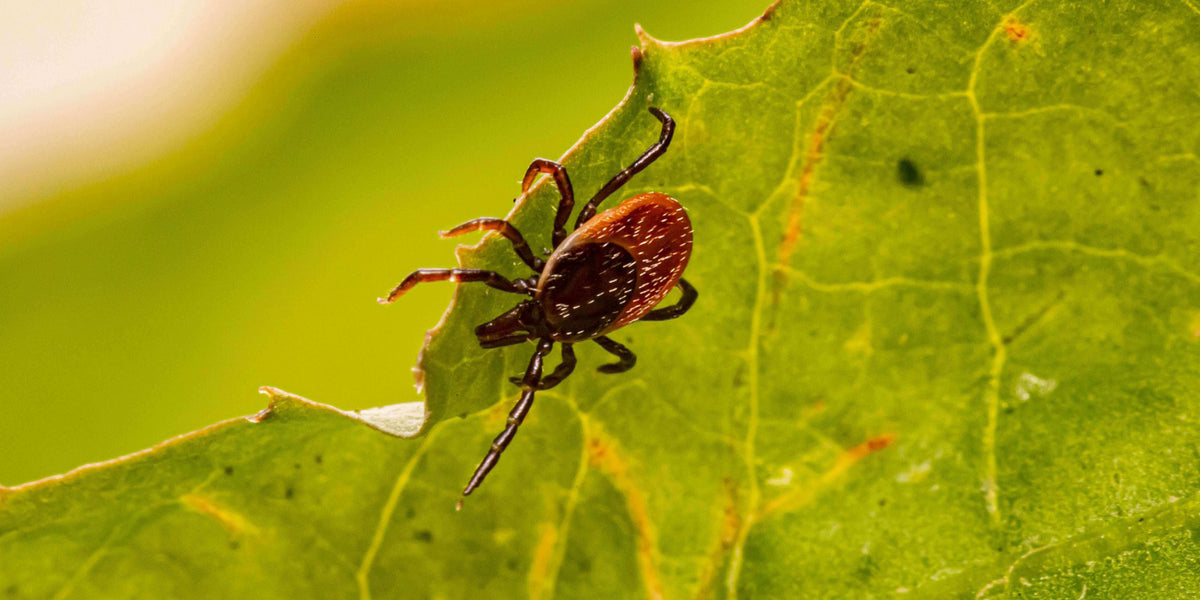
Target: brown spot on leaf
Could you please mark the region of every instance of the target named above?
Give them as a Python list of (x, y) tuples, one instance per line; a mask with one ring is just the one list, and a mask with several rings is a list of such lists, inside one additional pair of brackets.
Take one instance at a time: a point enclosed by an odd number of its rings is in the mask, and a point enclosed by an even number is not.
[(1011, 17), (1004, 22), (1004, 31), (1010, 42), (1017, 43), (1026, 41), (1031, 35), (1031, 31), (1029, 27), (1018, 20), (1014, 17)]

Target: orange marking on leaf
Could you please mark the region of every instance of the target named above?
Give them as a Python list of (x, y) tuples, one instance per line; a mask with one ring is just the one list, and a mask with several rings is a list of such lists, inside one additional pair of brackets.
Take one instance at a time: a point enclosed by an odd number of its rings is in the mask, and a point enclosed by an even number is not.
[(555, 545), (558, 539), (558, 528), (551, 523), (541, 522), (538, 529), (538, 542), (535, 548), (533, 560), (528, 575), (528, 585), (531, 598), (542, 598), (551, 588), (546, 584), (552, 584), (548, 577), (554, 553)]
[(1031, 31), (1029, 27), (1019, 21), (1015, 17), (1011, 17), (1004, 22), (1004, 30), (1006, 35), (1011, 42), (1018, 43), (1027, 40), (1031, 35)]
[[(797, 189), (789, 212), (783, 240), (778, 251), (778, 260), (780, 265), (785, 267), (790, 265), (792, 256), (802, 233), (802, 217), (806, 199), (810, 196), (817, 169), (825, 155), (825, 148), (832, 136), (837, 123), (838, 116), (853, 88), (851, 81), (855, 68), (867, 49), (868, 43), (880, 26), (882, 21), (875, 19), (868, 24), (866, 40), (857, 46), (848, 64), (846, 73), (838, 81), (827, 95), (808, 142), (801, 165)], [(780, 285), (786, 278), (781, 271), (777, 271)], [(779, 289), (782, 285), (777, 286), (774, 300), (778, 301)]]
[(860, 460), (870, 454), (888, 447), (895, 439), (895, 434), (888, 433), (869, 440), (863, 443), (849, 449), (838, 459), (835, 469), (844, 463), (847, 467)]
[(186, 494), (179, 499), (185, 506), (197, 512), (205, 515), (215, 520), (232, 536), (236, 536), (248, 530), (256, 529), (241, 515), (219, 506), (207, 498), (194, 494)]
[(736, 541), (743, 524), (743, 519), (739, 508), (738, 489), (736, 483), (726, 476), (723, 481), (723, 488), (724, 504), (722, 514), (721, 527), (711, 549), (708, 560), (704, 565), (699, 577), (700, 587), (696, 596), (698, 600), (703, 600), (714, 597), (713, 591), (717, 576), (724, 566), (730, 549)]
[(628, 513), (637, 533), (637, 561), (648, 598), (658, 600), (663, 599), (663, 584), (657, 566), (657, 534), (650, 513), (645, 494), (630, 474), (630, 464), (622, 457), (615, 440), (610, 437), (595, 423), (589, 423), (589, 437), (586, 443), (589, 463), (608, 478), (615, 488), (624, 496)]
[(759, 513), (761, 519), (777, 512), (797, 510), (816, 497), (818, 493), (826, 489), (838, 478), (859, 461), (873, 453), (890, 446), (896, 439), (895, 433), (885, 433), (848, 449), (837, 458), (831, 468), (810, 484), (800, 486), (793, 491), (783, 494), (764, 504)]

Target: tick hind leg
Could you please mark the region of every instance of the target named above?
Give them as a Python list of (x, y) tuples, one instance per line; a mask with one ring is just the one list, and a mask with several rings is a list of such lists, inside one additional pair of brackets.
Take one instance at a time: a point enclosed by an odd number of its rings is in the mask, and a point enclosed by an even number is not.
[(655, 107), (651, 107), (648, 111), (662, 123), (662, 127), (659, 140), (651, 146), (628, 167), (624, 169), (603, 186), (599, 192), (587, 202), (581, 211), (575, 224), (576, 229), (594, 216), (600, 203), (630, 180), (635, 175), (644, 169), (665, 153), (671, 141), (675, 127), (674, 121), (667, 113)]
[[(538, 385), (538, 390), (547, 390), (556, 386), (572, 373), (576, 364), (576, 357), (571, 343), (561, 343), (561, 349), (562, 361), (551, 374), (541, 378)], [(511, 377), (509, 381), (520, 386), (522, 382), (522, 377)]]
[(529, 295), (533, 296), (534, 290), (526, 280), (511, 281), (492, 271), (473, 269), (456, 269), (420, 269), (410, 274), (385, 297), (377, 299), (382, 304), (389, 304), (419, 283), (439, 281), (466, 282), (482, 282), (493, 288), (508, 292)]
[(556, 162), (546, 159), (538, 158), (531, 163), (522, 181), (522, 194), (527, 192), (538, 174), (549, 174), (553, 176), (560, 193), (560, 202), (556, 213), (552, 235), (552, 246), (556, 248), (567, 235), (565, 226), (574, 206), (573, 188), (566, 170), (564, 166)]
[[(500, 456), (511, 441), (531, 408), (541, 376), (544, 357), (551, 351), (554, 341), (544, 338), (538, 344), (521, 381), (522, 393), (519, 400), (509, 414), (506, 427), (493, 441), (488, 453), (480, 463), (462, 493), (463, 498), (472, 493), (482, 482), (498, 461)], [(461, 509), (462, 503), (460, 498), (457, 508)]]
[(629, 370), (635, 366), (636, 362), (636, 355), (625, 346), (605, 336), (599, 336), (593, 340), (607, 351), (618, 357), (618, 362), (603, 365), (597, 368), (598, 372), (609, 374), (621, 373)]
[(540, 273), (544, 265), (544, 261), (534, 255), (522, 235), (513, 225), (502, 219), (485, 217), (468, 221), (446, 231), (438, 232), (442, 238), (448, 238), (480, 230), (498, 232), (510, 241), (516, 253), (522, 261), (535, 271)]
[(680, 279), (678, 284), (682, 291), (683, 295), (679, 302), (671, 306), (653, 310), (649, 312), (639, 320), (644, 321), (662, 321), (676, 318), (682, 315), (688, 311), (694, 303), (698, 296), (697, 290), (684, 279)]

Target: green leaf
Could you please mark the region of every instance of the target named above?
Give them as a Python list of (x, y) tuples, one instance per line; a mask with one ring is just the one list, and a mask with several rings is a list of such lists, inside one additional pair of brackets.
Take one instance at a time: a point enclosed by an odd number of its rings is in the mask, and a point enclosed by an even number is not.
[[(695, 229), (695, 255), (686, 275), (701, 292), (694, 310), (674, 322), (634, 324), (613, 335), (640, 355), (636, 370), (615, 377), (592, 372), (608, 355), (582, 344), (578, 372), (539, 400), (501, 464), (458, 514), (456, 496), (516, 397), (506, 378), (522, 370), (531, 349), (479, 350), (471, 329), (513, 304), (513, 296), (465, 284), (422, 357), (428, 404), (421, 437), (400, 441), (366, 426), (379, 422), (276, 393), (268, 419), (230, 421), (130, 457), (0, 493), (0, 592), (14, 598), (121, 597), (855, 598), (906, 594), (934, 598), (1188, 597), (1200, 592), (1200, 128), (1200, 11), (1194, 3), (1019, 4), (964, 6), (783, 1), (747, 28), (715, 38), (673, 45), (642, 35), (635, 82), (626, 99), (563, 159), (583, 198), (640, 153), (659, 133), (646, 108), (659, 105), (680, 121), (672, 149), (621, 192), (665, 191), (688, 207)], [(512, 215), (535, 249), (546, 245), (556, 191), (544, 181)], [(525, 273), (503, 241), (460, 251), (462, 264)]]

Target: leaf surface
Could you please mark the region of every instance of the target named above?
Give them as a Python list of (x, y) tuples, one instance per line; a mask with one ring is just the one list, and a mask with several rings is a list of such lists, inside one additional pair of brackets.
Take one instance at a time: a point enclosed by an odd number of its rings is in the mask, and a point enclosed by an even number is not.
[[(938, 598), (1183, 597), (1200, 593), (1200, 426), (1200, 11), (1192, 2), (1071, 5), (1029, 2), (973, 5), (781, 2), (750, 26), (724, 36), (678, 44), (642, 37), (635, 82), (626, 99), (563, 158), (584, 199), (658, 137), (651, 104), (675, 116), (680, 126), (670, 151), (621, 192), (669, 192), (687, 206), (695, 229), (695, 254), (686, 276), (701, 292), (693, 311), (673, 322), (633, 324), (612, 336), (639, 354), (637, 369), (614, 377), (592, 371), (611, 358), (594, 345), (579, 346), (580, 367), (562, 386), (543, 394), (498, 468), (459, 514), (452, 511), (458, 493), (517, 395), (506, 378), (523, 370), (530, 347), (485, 351), (475, 344), (472, 328), (513, 305), (513, 295), (464, 284), (422, 357), (428, 417), (415, 440), (384, 436), (355, 416), (276, 392), (268, 419), (228, 422), (125, 459), (0, 493), (0, 592), (14, 598), (139, 597), (856, 598), (901, 595)], [(544, 181), (515, 209), (513, 219), (535, 248), (546, 246), (557, 192)], [(504, 242), (491, 238), (458, 256), (466, 266), (526, 274)]]

